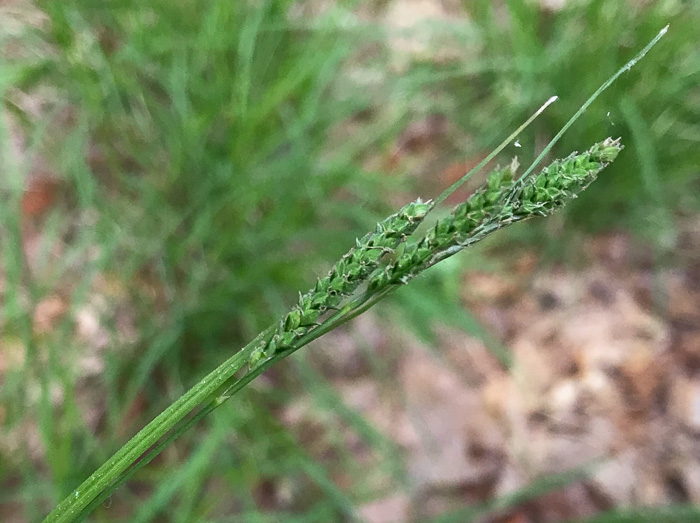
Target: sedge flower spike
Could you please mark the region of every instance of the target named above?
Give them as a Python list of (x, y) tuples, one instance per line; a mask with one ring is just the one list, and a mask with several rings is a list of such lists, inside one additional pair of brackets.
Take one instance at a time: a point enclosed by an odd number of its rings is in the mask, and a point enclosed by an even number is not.
[(548, 216), (575, 198), (593, 182), (602, 169), (615, 159), (622, 148), (618, 140), (607, 139), (581, 154), (574, 153), (565, 159), (555, 161), (535, 176), (528, 177), (522, 185), (514, 182), (514, 173), (517, 168), (517, 161), (503, 169), (498, 168), (489, 175), (487, 182), (468, 199), (454, 208), (451, 215), (439, 221), (419, 242), (408, 245), (402, 254), (391, 264), (384, 269), (375, 273), (370, 280), (369, 289), (376, 291), (388, 285), (405, 284), (423, 271), (442, 260), (483, 239), (493, 232), (508, 225), (536, 216)]
[(419, 199), (410, 203), (378, 224), (374, 232), (369, 233), (356, 241), (356, 245), (333, 266), (326, 277), (319, 279), (313, 289), (300, 296), (297, 304), (278, 324), (275, 331), (267, 339), (262, 341), (250, 357), (249, 366), (255, 368), (278, 352), (289, 347), (316, 326), (319, 319), (325, 312), (337, 308), (343, 298), (353, 293), (378, 265), (385, 255), (393, 253), (397, 246), (414, 232), (433, 207), (433, 203)]
[[(554, 137), (520, 179), (514, 181), (515, 164), (492, 173), (485, 186), (453, 210), (452, 214), (439, 222), (418, 242), (404, 243), (431, 209), (442, 202), (469, 178), (515, 139), (532, 118), (519, 128), (473, 169), (437, 197), (434, 204), (416, 201), (381, 223), (374, 232), (362, 238), (312, 290), (301, 296), (299, 302), (288, 314), (226, 360), (150, 422), (70, 494), (59, 503), (44, 521), (50, 523), (65, 523), (83, 519), (115, 490), (203, 417), (207, 415), (274, 363), (367, 310), (401, 285), (441, 260), (484, 238), (497, 229), (534, 216), (546, 216), (565, 205), (587, 187), (607, 164), (615, 159), (621, 148), (618, 140), (605, 140), (580, 155), (572, 155), (534, 174), (536, 167), (563, 135), (603, 91), (639, 61), (667, 33), (668, 25), (630, 61), (598, 88)], [(402, 243), (406, 246), (390, 264), (382, 266), (384, 255), (395, 251)], [(552, 96), (533, 118), (554, 101)]]

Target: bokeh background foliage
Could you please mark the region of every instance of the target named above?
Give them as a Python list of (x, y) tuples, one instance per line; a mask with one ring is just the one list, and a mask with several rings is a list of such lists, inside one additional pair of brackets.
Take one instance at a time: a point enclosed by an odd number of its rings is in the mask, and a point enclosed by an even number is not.
[[(0, 417), (5, 435), (0, 460), (0, 500), (7, 515), (36, 521), (117, 449), (131, 435), (216, 364), (278, 316), (374, 222), (413, 194), (434, 197), (435, 183), (391, 167), (387, 158), (409, 122), (437, 115), (449, 121), (441, 149), (444, 159), (470, 157), (489, 149), (553, 93), (561, 97), (509, 153), (528, 159), (550, 139), (589, 94), (669, 22), (670, 35), (639, 65), (609, 90), (556, 147), (560, 157), (610, 135), (625, 137), (626, 151), (553, 230), (538, 223), (519, 228), (508, 239), (545, 245), (565, 257), (572, 231), (626, 229), (673, 258), (679, 218), (697, 211), (700, 127), (696, 28), (700, 18), (698, 2), (571, 1), (556, 10), (527, 0), (462, 2), (465, 16), (442, 24), (422, 24), (419, 31), (427, 50), (444, 45), (451, 53), (438, 59), (428, 52), (407, 54), (392, 44), (392, 24), (381, 15), (390, 3), (337, 2), (323, 12), (307, 1), (113, 1), (11, 2), (0, 21), (0, 90), (3, 96), (1, 191), (3, 387)], [(348, 405), (301, 353), (191, 431), (96, 512), (95, 520), (216, 520), (234, 512), (244, 521), (333, 521), (352, 518), (357, 507), (398, 488), (411, 493), (412, 483), (397, 446)], [(431, 342), (434, 323), (455, 325), (482, 339), (507, 362), (507, 351), (459, 304), (457, 276), (463, 264), (499, 265), (480, 250), (438, 269), (386, 306), (385, 323), (411, 326), (416, 335)], [(309, 391), (329, 438), (325, 462), (276, 416), (298, 391)], [(368, 472), (345, 446), (342, 434), (353, 430), (382, 466)], [(366, 352), (375, 380), (386, 380), (390, 371), (370, 346)], [(35, 211), (27, 201), (28, 189), (52, 199), (46, 210)], [(283, 491), (283, 507), (269, 502), (270, 490)], [(49, 190), (38, 184), (48, 172)], [(47, 314), (48, 328), (36, 327)]]

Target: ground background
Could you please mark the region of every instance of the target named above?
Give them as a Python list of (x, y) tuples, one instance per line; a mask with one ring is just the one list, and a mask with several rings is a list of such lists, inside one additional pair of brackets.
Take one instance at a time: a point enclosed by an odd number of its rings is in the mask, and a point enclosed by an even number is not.
[(376, 309), (277, 366), (180, 440), (93, 514), (94, 521), (511, 521), (697, 520), (700, 500), (700, 174), (698, 3), (678, 1), (477, 1), (399, 0), (375, 2), (114, 1), (109, 9), (86, 0), (59, 2), (0, 1), (0, 198), (0, 384), (0, 520), (38, 521), (145, 423), (279, 314), (378, 219), (415, 196), (433, 197), (477, 161), (553, 93), (561, 98), (499, 160), (529, 162), (590, 93), (668, 23), (671, 31), (646, 59), (603, 95), (554, 150), (561, 157), (609, 136), (621, 136), (627, 148), (611, 168), (564, 214), (509, 230), (437, 268)]

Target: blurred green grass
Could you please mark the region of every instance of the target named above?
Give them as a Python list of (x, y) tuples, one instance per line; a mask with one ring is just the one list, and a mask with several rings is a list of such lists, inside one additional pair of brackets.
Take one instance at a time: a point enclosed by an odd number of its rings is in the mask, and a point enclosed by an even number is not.
[[(697, 210), (699, 115), (697, 78), (700, 66), (693, 30), (700, 17), (697, 3), (668, 1), (630, 8), (626, 2), (574, 1), (558, 12), (545, 11), (532, 2), (513, 0), (494, 10), (490, 1), (464, 2), (472, 20), (452, 27), (451, 42), (476, 54), (473, 62), (413, 60), (406, 69), (394, 73), (384, 27), (363, 22), (344, 23), (355, 2), (338, 3), (327, 17), (289, 19), (295, 1), (114, 1), (108, 9), (89, 0), (37, 2), (45, 18), (36, 25), (1, 33), (6, 53), (0, 64), (4, 107), (23, 124), (31, 153), (48, 160), (63, 189), (60, 200), (42, 220), (42, 241), (30, 265), (26, 255), (26, 226), (21, 210), (23, 191), (33, 163), (13, 163), (7, 119), (2, 127), (2, 334), (1, 346), (25, 348), (24, 360), (3, 373), (2, 422), (7, 435), (39, 427), (38, 441), (16, 437), (14, 448), (0, 451), (0, 502), (35, 522), (135, 432), (201, 376), (278, 315), (361, 234), (390, 209), (385, 194), (409, 190), (412, 180), (367, 169), (396, 140), (405, 122), (435, 113), (445, 114), (470, 140), (458, 152), (468, 155), (489, 148), (553, 93), (561, 97), (511, 153), (535, 154), (596, 87), (667, 23), (672, 27), (668, 37), (594, 106), (556, 148), (565, 155), (612, 134), (626, 136), (627, 151), (566, 218), (567, 228), (627, 228), (667, 250), (674, 248), (676, 214)], [(331, 521), (351, 519), (355, 508), (387, 491), (412, 489), (397, 448), (344, 402), (310, 366), (296, 360), (284, 366), (275, 388), (250, 389), (194, 430), (112, 497), (110, 509), (97, 510), (95, 520), (219, 520), (234, 512), (244, 521)], [(427, 340), (434, 318), (458, 326), (502, 349), (458, 304), (456, 268), (450, 265), (401, 295), (396, 310)], [(300, 390), (309, 390), (321, 409), (332, 413), (335, 421), (324, 420), (337, 466), (316, 459), (273, 415)], [(354, 463), (338, 434), (349, 428), (382, 457), (375, 481)], [(54, 294), (67, 301), (70, 313), (48, 333), (37, 333), (33, 326), (37, 305)], [(73, 332), (75, 314), (99, 317), (110, 350)], [(287, 485), (294, 501), (283, 513), (265, 506), (263, 491), (266, 484)], [(370, 88), (353, 80), (353, 69), (382, 72)], [(90, 350), (104, 365), (86, 378), (82, 360)], [(543, 242), (544, 230), (534, 224), (524, 236)], [(40, 116), (28, 109), (27, 95), (39, 101)], [(351, 477), (343, 490), (336, 485), (339, 471)], [(408, 306), (421, 300), (430, 305), (417, 312)], [(381, 361), (373, 361), (377, 380), (383, 376)], [(359, 135), (340, 139), (348, 126)]]

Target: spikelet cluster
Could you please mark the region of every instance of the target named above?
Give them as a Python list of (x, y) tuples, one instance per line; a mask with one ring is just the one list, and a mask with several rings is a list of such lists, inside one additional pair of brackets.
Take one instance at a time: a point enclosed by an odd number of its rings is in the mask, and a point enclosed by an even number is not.
[(409, 204), (377, 225), (375, 231), (358, 240), (355, 247), (342, 257), (324, 278), (319, 279), (313, 289), (300, 297), (298, 302), (277, 325), (272, 333), (252, 352), (248, 367), (255, 368), (279, 352), (293, 346), (295, 342), (315, 328), (325, 312), (335, 309), (366, 280), (368, 292), (376, 292), (388, 286), (405, 283), (426, 269), (505, 226), (535, 216), (548, 216), (578, 196), (617, 155), (622, 148), (618, 140), (607, 139), (581, 154), (575, 153), (564, 159), (555, 161), (536, 175), (515, 180), (516, 160), (504, 168), (498, 168), (489, 175), (485, 184), (464, 202), (456, 206), (448, 217), (438, 221), (420, 241), (408, 244), (394, 261), (383, 268), (379, 268), (383, 256), (393, 252), (415, 230), (432, 208), (432, 203), (418, 200)]
[(616, 158), (622, 148), (619, 139), (614, 140), (609, 138), (595, 145), (586, 152), (581, 154), (574, 153), (565, 159), (556, 161), (541, 171), (537, 176), (524, 180), (508, 198), (507, 202), (513, 204), (513, 212), (520, 216), (526, 216), (535, 215), (546, 216), (559, 209), (575, 198), (595, 180), (600, 171)]
[(479, 241), (497, 229), (534, 216), (546, 216), (563, 207), (595, 180), (599, 172), (615, 159), (622, 147), (617, 140), (607, 139), (581, 154), (574, 153), (565, 159), (555, 161), (536, 175), (514, 182), (515, 163), (503, 169), (496, 169), (488, 178), (486, 184), (463, 203), (455, 207), (451, 215), (439, 221), (421, 241), (407, 246), (402, 255), (384, 269), (373, 274), (368, 285), (369, 290), (377, 290), (386, 286), (405, 283), (422, 271), (468, 246)]
[(278, 351), (283, 350), (316, 326), (319, 319), (324, 313), (337, 307), (343, 299), (354, 292), (357, 288), (378, 266), (383, 256), (394, 251), (405, 238), (414, 232), (431, 209), (433, 204), (419, 199), (410, 203), (378, 224), (374, 232), (369, 233), (356, 241), (356, 245), (333, 266), (326, 277), (318, 279), (314, 288), (299, 297), (298, 303), (292, 309), (278, 324), (274, 333), (252, 355), (249, 365), (253, 368)]

